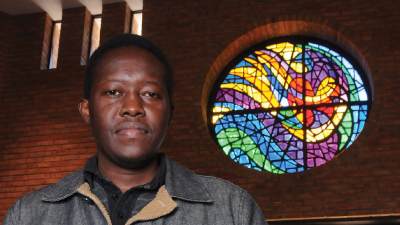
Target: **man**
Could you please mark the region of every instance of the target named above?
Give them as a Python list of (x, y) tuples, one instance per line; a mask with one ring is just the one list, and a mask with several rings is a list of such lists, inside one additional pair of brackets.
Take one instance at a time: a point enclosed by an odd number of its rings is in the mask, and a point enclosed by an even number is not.
[(99, 48), (91, 57), (87, 66), (85, 82), (84, 97), (79, 106), (79, 111), (85, 122), (89, 124), (96, 141), (97, 154), (86, 162), (84, 169), (71, 174), (57, 183), (25, 196), (11, 208), (5, 220), (4, 225), (46, 224), (91, 225), (99, 224), (118, 225), (128, 224), (217, 225), (260, 225), (265, 224), (265, 220), (259, 208), (246, 191), (228, 182), (217, 178), (197, 175), (166, 157), (159, 150), (167, 131), (172, 116), (172, 75), (171, 68), (160, 50), (143, 37), (126, 34), (113, 38)]

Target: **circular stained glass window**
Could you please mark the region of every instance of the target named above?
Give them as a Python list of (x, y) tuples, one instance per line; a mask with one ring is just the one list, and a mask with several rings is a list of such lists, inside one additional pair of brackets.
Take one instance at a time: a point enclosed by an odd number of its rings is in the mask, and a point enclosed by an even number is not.
[(231, 159), (237, 163), (252, 169), (278, 174), (302, 172), (320, 166), (333, 159), (351, 145), (359, 135), (362, 130), (367, 119), (371, 101), (371, 94), (368, 82), (360, 68), (351, 58), (342, 51), (323, 41), (302, 37), (276, 39), (260, 44), (248, 50), (232, 61), (220, 76), (212, 91), (209, 101), (208, 112), (209, 128), (221, 150)]

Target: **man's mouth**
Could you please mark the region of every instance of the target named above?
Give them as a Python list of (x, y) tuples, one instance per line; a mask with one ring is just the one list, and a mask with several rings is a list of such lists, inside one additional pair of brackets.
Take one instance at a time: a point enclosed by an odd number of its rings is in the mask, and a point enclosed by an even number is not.
[(149, 130), (147, 126), (141, 123), (137, 122), (124, 122), (120, 124), (119, 124), (115, 130), (115, 132), (117, 135), (121, 135), (125, 136), (129, 138), (134, 138), (138, 136), (145, 135), (149, 133)]

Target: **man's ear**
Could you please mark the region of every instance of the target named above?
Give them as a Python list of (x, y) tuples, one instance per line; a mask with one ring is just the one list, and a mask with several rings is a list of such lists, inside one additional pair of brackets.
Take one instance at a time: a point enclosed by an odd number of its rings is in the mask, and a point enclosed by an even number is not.
[(81, 116), (85, 122), (85, 123), (90, 124), (90, 116), (89, 101), (86, 99), (81, 99), (80, 103), (78, 105), (78, 109), (80, 113)]

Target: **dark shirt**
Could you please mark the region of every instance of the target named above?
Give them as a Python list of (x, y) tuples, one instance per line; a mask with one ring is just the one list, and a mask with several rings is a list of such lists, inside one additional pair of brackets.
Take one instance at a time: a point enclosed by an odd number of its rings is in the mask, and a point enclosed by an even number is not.
[(166, 169), (164, 155), (159, 155), (158, 159), (159, 167), (158, 172), (151, 182), (146, 184), (134, 187), (123, 193), (122, 193), (120, 189), (101, 175), (97, 165), (97, 157), (95, 156), (88, 160), (84, 168), (84, 178), (89, 184), (93, 193), (98, 197), (107, 208), (111, 218), (112, 224), (117, 225), (124, 225), (128, 219), (138, 212), (154, 198), (158, 190), (165, 182)]

